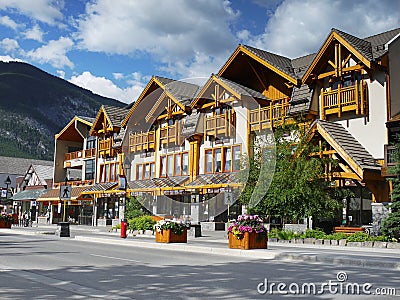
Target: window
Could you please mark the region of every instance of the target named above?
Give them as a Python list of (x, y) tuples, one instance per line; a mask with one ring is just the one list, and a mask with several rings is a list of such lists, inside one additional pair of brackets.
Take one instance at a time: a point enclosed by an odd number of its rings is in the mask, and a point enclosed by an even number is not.
[(206, 173), (212, 173), (213, 169), (213, 155), (212, 150), (206, 150), (205, 155), (205, 159)]
[(189, 160), (188, 153), (183, 153), (182, 156), (182, 175), (188, 175), (189, 173)]
[(167, 175), (169, 176), (173, 176), (173, 168), (174, 166), (173, 155), (168, 155), (167, 158)]
[(102, 182), (113, 182), (117, 181), (118, 176), (119, 172), (119, 164), (117, 163), (106, 163), (108, 164), (104, 164), (100, 165), (100, 172), (99, 181)]
[(95, 160), (93, 159), (89, 160), (88, 159), (85, 163), (85, 180), (90, 180), (94, 179), (95, 173)]
[(233, 155), (233, 164), (232, 169), (233, 171), (237, 171), (240, 170), (241, 155), (240, 146), (234, 146), (232, 147)]
[(89, 138), (88, 136), (87, 142), (86, 149), (91, 149), (96, 148), (96, 138), (92, 136), (90, 136)]
[(154, 178), (155, 163), (153, 162), (149, 163), (145, 163), (137, 164), (136, 167), (137, 172), (135, 173), (137, 174), (136, 177), (137, 180), (142, 180)]
[(224, 153), (225, 161), (223, 171), (226, 172), (231, 170), (232, 163), (231, 165), (232, 159), (232, 152), (230, 147), (226, 147), (228, 148), (222, 148), (224, 149)]
[(182, 153), (179, 153), (163, 156), (160, 157), (160, 177), (189, 175), (188, 174), (189, 170), (189, 159), (187, 151)]
[(214, 157), (215, 159), (214, 164), (214, 168), (215, 172), (221, 172), (222, 170), (222, 161), (221, 152), (221, 148), (216, 148), (218, 149), (214, 149)]
[(205, 173), (231, 172), (240, 170), (241, 149), (239, 145), (232, 146), (228, 146), (205, 150)]
[(160, 170), (160, 177), (166, 177), (166, 169), (167, 165), (166, 160), (167, 160), (166, 156), (162, 156), (160, 162), (161, 163)]

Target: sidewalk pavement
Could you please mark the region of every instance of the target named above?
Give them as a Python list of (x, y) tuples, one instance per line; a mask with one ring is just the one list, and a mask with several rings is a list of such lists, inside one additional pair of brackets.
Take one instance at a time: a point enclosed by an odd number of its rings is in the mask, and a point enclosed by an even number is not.
[[(185, 251), (196, 253), (200, 253), (218, 255), (227, 255), (255, 259), (303, 261), (317, 263), (331, 264), (345, 266), (353, 266), (371, 268), (380, 268), (400, 270), (400, 249), (387, 249), (360, 247), (336, 246), (331, 246), (304, 244), (297, 244), (268, 242), (268, 249), (255, 249), (249, 250), (229, 249), (226, 231), (210, 231), (202, 232), (202, 237), (194, 238), (189, 238), (187, 243), (155, 243), (155, 236), (147, 235), (138, 235), (134, 236), (131, 232), (126, 239), (120, 238), (120, 232), (109, 232), (109, 228), (103, 227), (95, 227), (80, 225), (70, 225), (71, 239), (88, 242), (107, 244), (115, 244), (133, 247), (148, 248), (164, 250)], [(34, 227), (12, 227), (12, 229), (2, 229), (0, 232), (11, 232), (15, 234), (34, 235), (40, 234), (47, 235), (55, 235), (58, 225), (41, 225)]]

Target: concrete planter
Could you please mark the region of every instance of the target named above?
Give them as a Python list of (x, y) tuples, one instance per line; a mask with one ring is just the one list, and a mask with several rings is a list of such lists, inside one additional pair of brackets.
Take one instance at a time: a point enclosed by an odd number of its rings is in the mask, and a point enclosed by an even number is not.
[(373, 245), (374, 248), (387, 248), (387, 244), (388, 244), (387, 242), (377, 241), (375, 241)]
[(314, 244), (319, 245), (323, 245), (324, 244), (324, 240), (322, 239), (316, 239), (314, 243)]
[(316, 239), (314, 238), (305, 238), (304, 240), (304, 244), (315, 244)]
[(394, 249), (400, 249), (400, 243), (392, 242), (388, 242), (387, 244), (387, 248)]
[(290, 243), (290, 241), (288, 240), (284, 240), (278, 239), (278, 243)]
[(327, 246), (330, 246), (331, 244), (331, 240), (327, 239), (322, 240), (324, 241), (323, 244)]
[(338, 241), (338, 245), (341, 246), (346, 246), (347, 240), (346, 239), (342, 239)]
[(347, 246), (350, 247), (362, 247), (362, 242), (347, 242)]
[(300, 238), (295, 238), (291, 240), (291, 243), (296, 244), (303, 244), (304, 242), (304, 240)]
[(374, 242), (372, 241), (364, 241), (366, 242), (362, 242), (362, 246), (365, 247), (367, 247), (372, 248), (374, 244)]
[(338, 246), (339, 245), (339, 241), (337, 240), (330, 240), (330, 245), (333, 246)]
[(278, 242), (278, 239), (276, 238), (269, 238), (269, 242)]

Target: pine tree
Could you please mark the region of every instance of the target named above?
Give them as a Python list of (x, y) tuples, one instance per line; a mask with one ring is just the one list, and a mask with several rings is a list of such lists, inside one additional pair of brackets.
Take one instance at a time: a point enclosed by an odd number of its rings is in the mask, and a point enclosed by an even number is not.
[(400, 239), (400, 143), (397, 143), (394, 155), (394, 161), (397, 163), (389, 169), (389, 172), (395, 176), (389, 180), (392, 181), (393, 189), (391, 195), (392, 202), (390, 206), (391, 211), (383, 222), (382, 225), (382, 234), (391, 238)]

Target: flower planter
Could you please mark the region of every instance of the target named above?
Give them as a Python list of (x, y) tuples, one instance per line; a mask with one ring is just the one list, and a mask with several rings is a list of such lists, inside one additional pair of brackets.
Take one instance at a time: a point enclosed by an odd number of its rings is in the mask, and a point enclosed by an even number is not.
[(159, 231), (157, 229), (156, 234), (156, 242), (163, 243), (186, 243), (187, 241), (187, 229), (183, 229), (185, 230), (180, 235), (173, 233), (171, 229), (166, 229)]
[(11, 228), (12, 222), (7, 222), (4, 220), (0, 220), (0, 228)]
[(267, 240), (268, 240), (266, 232), (262, 233), (248, 232), (244, 232), (243, 236), (239, 239), (230, 232), (229, 233), (229, 248), (236, 249), (241, 249), (245, 250), (254, 249), (266, 249), (267, 247)]

